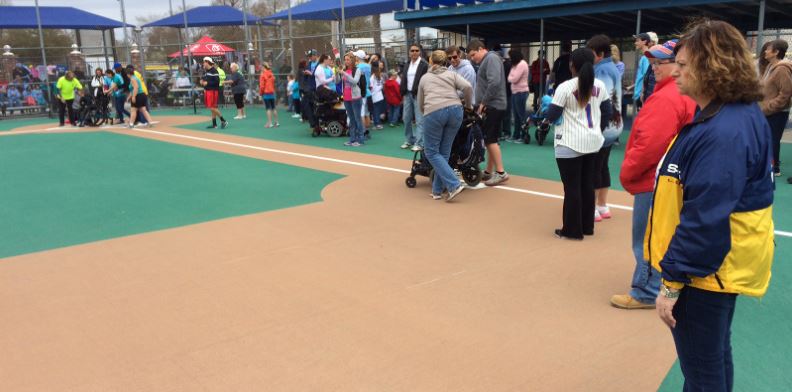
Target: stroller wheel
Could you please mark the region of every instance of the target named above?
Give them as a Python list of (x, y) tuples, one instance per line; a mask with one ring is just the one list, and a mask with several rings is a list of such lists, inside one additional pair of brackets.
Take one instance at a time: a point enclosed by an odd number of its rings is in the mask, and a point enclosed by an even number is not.
[(327, 124), (326, 131), (329, 136), (335, 137), (339, 137), (343, 135), (344, 129), (343, 125), (340, 122), (336, 121), (332, 121)]
[(410, 176), (412, 177), (408, 177), (405, 179), (405, 183), (408, 188), (414, 188), (417, 184), (415, 177)]
[(535, 136), (537, 141), (537, 144), (541, 146), (544, 144), (547, 134), (547, 132), (537, 129), (536, 132)]
[(461, 170), (463, 179), (467, 185), (473, 187), (477, 186), (480, 182), (482, 178), (483, 174), (479, 167), (475, 166), (466, 167)]

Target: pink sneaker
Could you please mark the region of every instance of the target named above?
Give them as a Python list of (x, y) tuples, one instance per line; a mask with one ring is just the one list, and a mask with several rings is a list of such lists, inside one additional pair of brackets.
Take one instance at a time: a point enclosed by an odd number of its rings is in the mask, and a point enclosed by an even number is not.
[(601, 207), (597, 206), (596, 209), (602, 219), (611, 219), (612, 217), (611, 213), (608, 207)]
[(595, 223), (600, 222), (603, 220), (603, 219), (598, 211), (595, 208), (594, 221)]

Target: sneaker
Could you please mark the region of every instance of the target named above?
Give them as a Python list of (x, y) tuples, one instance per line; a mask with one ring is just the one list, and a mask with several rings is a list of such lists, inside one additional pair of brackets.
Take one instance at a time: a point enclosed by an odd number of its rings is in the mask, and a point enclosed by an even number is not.
[(210, 125), (205, 128), (207, 129), (215, 129), (218, 127), (215, 125)]
[(359, 147), (363, 145), (363, 144), (358, 142), (354, 142), (350, 145), (353, 147)]
[(488, 171), (483, 171), (482, 174), (482, 180), (486, 182), (487, 181), (489, 181), (492, 177), (492, 173), (486, 172)]
[(278, 127), (281, 125), (277, 122), (276, 121), (274, 127)]
[(241, 119), (246, 119), (246, 115), (242, 115), (244, 116), (241, 116)]
[(418, 151), (422, 151), (423, 149), (423, 147), (417, 145), (413, 145), (415, 146), (412, 146), (411, 151), (418, 152)]
[(299, 118), (302, 116), (298, 114), (295, 114), (290, 117), (295, 118)]
[(221, 124), (221, 129), (225, 129), (228, 125), (228, 122), (226, 121), (222, 121)]
[(518, 144), (525, 144), (525, 143), (524, 139), (513, 139), (513, 143)]
[(389, 126), (392, 128), (396, 126), (394, 123), (390, 123)]
[(263, 127), (266, 128), (273, 128), (272, 124), (267, 124)]
[(509, 179), (509, 175), (505, 172), (502, 174), (495, 172), (495, 174), (494, 172), (489, 180), (485, 181), (485, 185), (490, 186), (495, 186), (505, 182)]
[(594, 223), (602, 222), (602, 215), (600, 215), (599, 210), (598, 212), (596, 208), (594, 210)]
[(557, 238), (562, 239), (578, 241), (582, 241), (583, 239), (583, 237), (578, 238), (566, 236), (562, 234), (562, 230), (560, 229), (555, 229), (554, 232), (554, 234)]
[(399, 147), (402, 149), (407, 149), (411, 147), (413, 145), (411, 144), (410, 144), (406, 142), (404, 143)]
[(384, 127), (381, 125), (377, 125), (376, 124), (375, 129), (380, 130), (382, 130)]
[(460, 184), (457, 188), (449, 193), (446, 202), (450, 202), (466, 188), (463, 184)]
[(244, 118), (241, 116), (237, 116), (233, 117), (233, 119), (238, 120)]
[(782, 175), (780, 171), (778, 172), (774, 172), (774, 176), (777, 177), (781, 177)]
[(349, 141), (346, 142), (342, 145), (347, 146), (353, 146), (354, 143)]
[(615, 307), (621, 309), (626, 309), (630, 310), (637, 309), (654, 309), (655, 305), (641, 302), (632, 297), (628, 294), (613, 295), (610, 300), (610, 304)]
[(135, 124), (129, 123), (125, 126), (130, 129), (134, 129), (135, 128)]
[(609, 207), (605, 206), (604, 207), (596, 206), (596, 209), (602, 219), (611, 219), (612, 215), (609, 209)]
[(442, 195), (431, 193), (430, 192), (430, 196), (431, 196), (433, 200), (438, 200), (442, 199)]

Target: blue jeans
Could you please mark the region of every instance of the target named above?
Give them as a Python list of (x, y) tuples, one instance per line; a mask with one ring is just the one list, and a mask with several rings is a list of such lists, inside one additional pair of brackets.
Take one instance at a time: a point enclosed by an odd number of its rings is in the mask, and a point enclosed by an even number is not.
[(652, 268), (649, 263), (645, 261), (643, 256), (644, 244), (644, 240), (652, 198), (652, 192), (638, 193), (634, 196), (634, 200), (632, 224), (632, 248), (636, 263), (632, 281), (632, 288), (629, 295), (635, 299), (643, 303), (650, 304), (654, 303), (658, 294), (661, 281), (660, 273)]
[(124, 95), (114, 96), (114, 104), (116, 112), (117, 117), (122, 123), (124, 119), (124, 114), (130, 117), (130, 113), (126, 110), (125, 110), (124, 106), (126, 98)]
[(382, 125), (382, 115), (386, 113), (387, 105), (384, 99), (374, 103), (371, 111), (373, 118), (374, 125)]
[(514, 117), (514, 122), (512, 139), (522, 139), (526, 136), (523, 133), (522, 127), (527, 119), (527, 115), (526, 104), (528, 96), (528, 92), (519, 92), (521, 93), (512, 94), (512, 109)]
[(352, 143), (356, 142), (363, 144), (365, 140), (364, 137), (364, 130), (361, 121), (362, 103), (362, 99), (359, 99), (351, 101), (344, 101), (344, 104), (349, 122), (349, 136)]
[[(403, 96), (403, 106), (404, 108), (403, 119), (405, 126), (405, 142), (409, 144), (421, 146), (423, 145), (423, 115), (418, 107), (417, 97), (408, 92), (407, 94)], [(415, 117), (416, 127), (415, 131), (413, 131), (413, 126), (412, 122), (413, 116)]]
[(463, 116), (462, 106), (456, 106), (449, 106), (435, 111), (424, 117), (425, 132), (424, 137), (424, 152), (434, 171), (435, 175), (432, 184), (432, 193), (439, 196), (444, 189), (451, 191), (455, 190), (461, 183), (448, 163), (453, 143), (461, 125)]
[(391, 125), (396, 124), (401, 116), (401, 106), (399, 105), (388, 105), (388, 120)]
[(736, 304), (736, 294), (730, 294), (708, 291), (686, 286), (682, 290), (672, 313), (676, 321), (676, 326), (671, 330), (678, 355), (682, 372), (685, 378), (683, 391), (705, 391), (730, 392), (733, 388), (733, 366), (730, 340), (731, 326)]

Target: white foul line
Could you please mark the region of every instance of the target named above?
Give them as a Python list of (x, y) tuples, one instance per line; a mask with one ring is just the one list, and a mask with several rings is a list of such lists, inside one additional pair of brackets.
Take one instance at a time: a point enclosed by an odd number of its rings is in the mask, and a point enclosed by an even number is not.
[[(409, 170), (398, 169), (389, 167), (320, 156), (255, 146), (207, 138), (143, 129), (134, 128), (129, 130), (187, 139), (231, 146), (268, 152), (319, 160), (345, 164), (400, 173), (409, 174)], [(556, 199), (563, 200), (563, 196), (559, 195), (505, 186), (497, 186), (493, 188), (509, 191)], [(608, 203), (608, 206), (615, 209), (629, 211), (633, 211), (632, 207)], [(792, 238), (792, 232), (776, 230), (774, 235)]]

